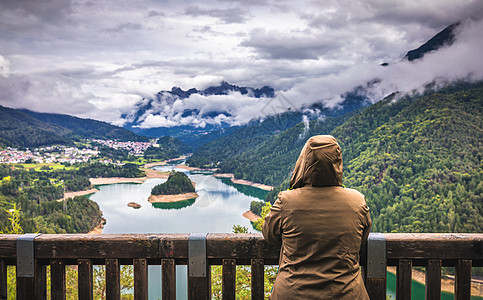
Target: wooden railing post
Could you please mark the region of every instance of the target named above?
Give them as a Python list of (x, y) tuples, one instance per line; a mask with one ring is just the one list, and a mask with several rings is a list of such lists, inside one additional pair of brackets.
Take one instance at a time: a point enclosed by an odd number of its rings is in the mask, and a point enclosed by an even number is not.
[(386, 243), (384, 235), (380, 233), (370, 233), (367, 243), (367, 264), (365, 270), (365, 283), (366, 289), (371, 300), (386, 300)]
[(148, 265), (146, 259), (134, 259), (134, 300), (148, 300)]
[(251, 295), (252, 299), (263, 300), (264, 298), (264, 263), (263, 259), (251, 259), (251, 270), (252, 274), (251, 279)]
[(17, 266), (16, 270), (17, 284), (17, 299), (21, 300), (40, 299), (42, 295), (36, 295), (38, 292), (36, 286), (36, 276), (38, 275), (37, 266), (38, 262), (35, 258), (35, 254), (34, 239), (41, 234), (23, 234), (17, 238), (16, 243)]
[(174, 259), (161, 259), (162, 267), (162, 300), (176, 300), (176, 267)]
[(456, 268), (455, 289), (455, 300), (470, 300), (471, 296), (471, 276), (472, 260), (458, 260)]
[(79, 299), (93, 300), (93, 269), (92, 260), (88, 259), (78, 259), (78, 295)]
[(120, 300), (120, 267), (118, 259), (106, 259), (106, 300)]
[(7, 298), (7, 289), (8, 291), (7, 282), (7, 266), (4, 260), (2, 259), (0, 259), (0, 300), (6, 300)]
[(222, 300), (235, 300), (236, 282), (236, 259), (223, 259), (222, 262)]
[(442, 260), (430, 259), (427, 264), (426, 268), (425, 291), (425, 300), (439, 300), (441, 297), (441, 272)]
[(188, 300), (196, 300), (211, 299), (211, 268), (207, 261), (206, 250), (206, 239), (207, 233), (193, 233), (189, 235), (188, 246)]
[(51, 294), (52, 300), (66, 300), (66, 281), (65, 264), (63, 260), (59, 259), (52, 259), (50, 264), (51, 268)]
[(411, 287), (412, 281), (411, 283), (412, 275), (412, 260), (404, 259), (399, 260), (396, 273), (397, 273), (396, 290), (396, 300), (400, 300), (411, 299)]

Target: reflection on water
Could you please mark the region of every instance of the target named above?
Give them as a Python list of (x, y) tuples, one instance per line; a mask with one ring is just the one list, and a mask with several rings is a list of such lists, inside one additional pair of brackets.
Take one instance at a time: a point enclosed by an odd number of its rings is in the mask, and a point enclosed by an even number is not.
[(194, 199), (190, 199), (174, 202), (158, 202), (152, 203), (152, 206), (159, 209), (169, 209), (167, 210), (174, 209), (182, 209), (182, 208), (190, 206), (195, 202), (196, 198), (192, 198)]

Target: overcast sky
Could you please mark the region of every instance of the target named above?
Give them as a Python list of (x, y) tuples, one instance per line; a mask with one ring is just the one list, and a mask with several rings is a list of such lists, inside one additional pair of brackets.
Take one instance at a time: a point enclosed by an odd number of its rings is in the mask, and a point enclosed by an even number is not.
[[(437, 78), (440, 82), (469, 76), (473, 79), (483, 79), (483, 0), (325, 0), (317, 1), (225, 0), (186, 1), (120, 0), (71, 1), (63, 0), (0, 0), (0, 105), (44, 112), (66, 113), (121, 124), (120, 115), (128, 112), (143, 98), (150, 98), (161, 90), (169, 90), (173, 87), (204, 89), (223, 80), (238, 85), (259, 88), (267, 84), (280, 92), (297, 107), (320, 100), (334, 106), (345, 91), (375, 78), (383, 80), (371, 93), (373, 102), (395, 90), (407, 92)], [(454, 45), (426, 57), (419, 63), (400, 62), (407, 51), (418, 47), (447, 26), (463, 20)], [(255, 99), (231, 94), (225, 101), (231, 101), (230, 111), (238, 115), (236, 122), (244, 122), (260, 113), (260, 109), (247, 108)], [(190, 105), (208, 103), (214, 99), (195, 98)], [(169, 120), (155, 120), (152, 115), (152, 126), (167, 124)], [(379, 67), (382, 62), (390, 63), (389, 67)]]

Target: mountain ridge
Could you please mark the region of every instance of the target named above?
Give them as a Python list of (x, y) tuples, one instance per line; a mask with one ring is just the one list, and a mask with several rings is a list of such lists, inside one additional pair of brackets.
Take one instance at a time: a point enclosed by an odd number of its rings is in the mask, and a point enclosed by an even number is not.
[(74, 141), (85, 138), (116, 139), (126, 141), (130, 140), (135, 141), (148, 141), (150, 138), (137, 135), (123, 128), (109, 124), (105, 122), (89, 119), (85, 119), (63, 114), (54, 114), (34, 112), (26, 109), (16, 109), (5, 107), (0, 105), (0, 146), (19, 147), (31, 147), (46, 146), (56, 144), (72, 145)]

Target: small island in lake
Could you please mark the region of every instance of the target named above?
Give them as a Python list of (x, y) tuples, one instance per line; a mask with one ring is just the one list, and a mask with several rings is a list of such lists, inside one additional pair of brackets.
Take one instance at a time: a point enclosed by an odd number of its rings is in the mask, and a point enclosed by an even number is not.
[(198, 197), (198, 194), (195, 192), (194, 183), (191, 182), (187, 175), (182, 172), (178, 172), (174, 171), (169, 176), (166, 182), (158, 185), (153, 188), (151, 192), (151, 196), (147, 200), (152, 203), (165, 202), (163, 203), (171, 202), (186, 201), (184, 200), (192, 199)]
[(136, 209), (141, 208), (141, 205), (135, 202), (130, 202), (126, 205), (128, 206)]

